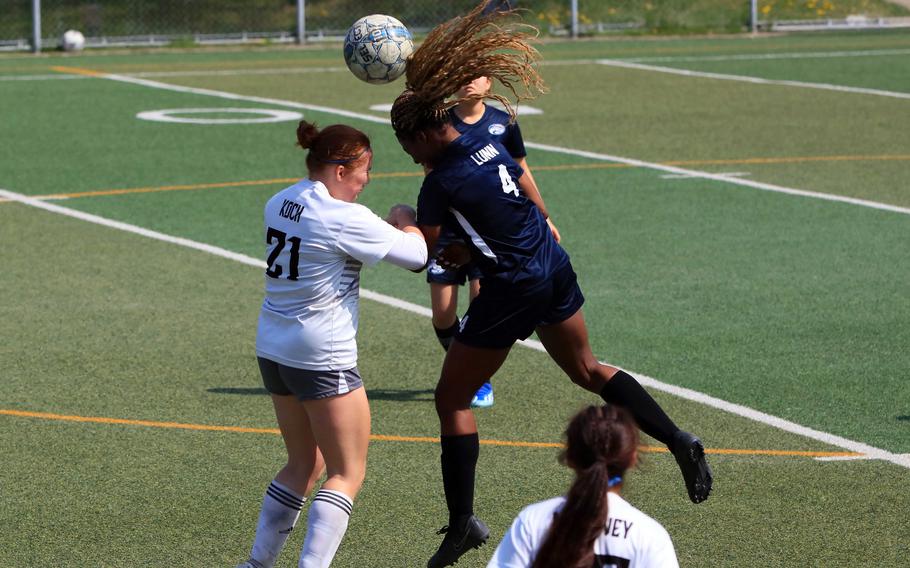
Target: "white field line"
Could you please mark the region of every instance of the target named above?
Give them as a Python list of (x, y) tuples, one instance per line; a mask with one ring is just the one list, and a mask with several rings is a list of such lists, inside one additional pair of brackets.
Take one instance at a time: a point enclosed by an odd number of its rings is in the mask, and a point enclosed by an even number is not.
[[(886, 451), (798, 425), (748, 408), (723, 401), (697, 392), (667, 384), (641, 375), (644, 383), (658, 390), (662, 390), (745, 417), (814, 439), (863, 453), (868, 452), (856, 448), (860, 447), (867, 448), (870, 455), (910, 468), (910, 457), (892, 454)], [(906, 214), (910, 214), (910, 209), (874, 202), (811, 192), (734, 178), (726, 178), (705, 172), (690, 170), (624, 158), (554, 146), (525, 142), (527, 146), (547, 151), (616, 162), (663, 171), (682, 174), (765, 190), (847, 203)], [(388, 118), (284, 100), (245, 96), (227, 92), (187, 87), (117, 75), (103, 75), (108, 79), (160, 89), (237, 100), (251, 101), (329, 113), (376, 123), (389, 124)], [(426, 316), (428, 309), (362, 289), (363, 296), (381, 302), (388, 301), (392, 305)], [(26, 197), (33, 206), (67, 209)], [(259, 267), (265, 265), (257, 259), (253, 259)], [(839, 444), (841, 440), (850, 445)], [(230, 255), (237, 254), (225, 250)], [(9, 193), (0, 191), (0, 195)], [(715, 402), (724, 406), (715, 406)]]
[[(910, 49), (883, 49), (877, 50), (838, 51), (828, 52), (793, 52), (717, 55), (626, 57), (614, 58), (615, 61), (634, 63), (712, 62), (729, 61), (781, 60), (868, 57), (902, 55), (910, 55)], [(132, 77), (147, 78), (226, 76), (293, 74), (302, 74), (318, 72), (341, 72), (348, 71), (344, 65), (336, 66), (277, 68), (256, 68), (225, 70), (200, 70), (145, 72), (130, 72), (125, 74)], [(0, 81), (10, 81), (84, 79), (88, 77), (55, 73), (17, 76), (0, 76)], [(598, 63), (600, 59), (574, 59), (570, 60), (542, 60), (540, 65), (588, 65)]]
[(904, 99), (910, 99), (910, 93), (828, 84), (797, 81), (764, 79), (756, 77), (704, 72), (642, 64), (618, 60), (601, 59), (596, 62), (601, 65), (646, 71), (657, 72), (691, 77), (744, 82), (756, 84), (795, 87), (834, 91), (838, 92), (880, 96)]
[[(896, 454), (865, 444), (813, 429), (740, 405), (732, 403), (689, 389), (665, 383), (653, 378), (631, 371), (644, 386), (708, 406), (836, 447), (863, 454), (869, 458), (891, 462), (910, 469), (910, 454)], [(53, 204), (16, 193), (0, 189), (0, 198), (4, 198), (47, 211), (92, 223), (193, 249), (262, 269), (267, 267), (262, 260), (214, 246), (170, 235)], [(429, 318), (432, 312), (428, 308), (365, 289), (360, 289), (362, 297)], [(520, 342), (526, 347), (542, 352), (546, 352), (542, 344), (534, 339)]]
[(790, 52), (723, 55), (672, 56), (632, 57), (616, 58), (622, 61), (645, 63), (699, 62), (734, 61), (773, 60), (810, 59), (866, 57), (902, 55), (910, 55), (910, 49), (882, 49), (876, 50), (838, 51), (828, 52)]
[(530, 148), (599, 160), (622, 163), (632, 166), (657, 170), (694, 178), (702, 178), (767, 191), (844, 203), (893, 212), (910, 215), (910, 208), (901, 207), (877, 202), (797, 189), (723, 175), (653, 163), (617, 156), (530, 142), (525, 141), (525, 146)]
[[(910, 214), (910, 209), (877, 202), (791, 188), (688, 169), (652, 163), (634, 159), (543, 144), (526, 141), (524, 146), (549, 152), (565, 154), (597, 160), (614, 162), (696, 178), (700, 178), (769, 191), (844, 203), (905, 214)], [(390, 124), (389, 118), (317, 105), (313, 105), (278, 99), (242, 95), (221, 91), (176, 85), (121, 75), (107, 74), (101, 77), (111, 80), (170, 91), (269, 104), (299, 109), (315, 111), (382, 124)]]

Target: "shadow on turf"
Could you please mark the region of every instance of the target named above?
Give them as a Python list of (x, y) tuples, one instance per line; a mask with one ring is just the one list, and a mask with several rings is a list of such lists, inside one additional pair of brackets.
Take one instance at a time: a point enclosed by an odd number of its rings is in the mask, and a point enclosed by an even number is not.
[[(402, 401), (434, 401), (433, 389), (411, 390), (389, 389), (367, 389), (368, 399), (375, 400)], [(207, 389), (207, 392), (218, 394), (243, 395), (269, 395), (268, 391), (264, 388), (260, 387), (256, 388), (248, 387), (215, 387)]]
[(434, 389), (411, 390), (391, 389), (367, 389), (367, 395), (370, 400), (407, 401), (428, 401), (432, 402), (434, 399)]
[(219, 394), (255, 395), (269, 395), (268, 391), (264, 388), (260, 387), (256, 388), (244, 387), (216, 387), (207, 389), (208, 392)]

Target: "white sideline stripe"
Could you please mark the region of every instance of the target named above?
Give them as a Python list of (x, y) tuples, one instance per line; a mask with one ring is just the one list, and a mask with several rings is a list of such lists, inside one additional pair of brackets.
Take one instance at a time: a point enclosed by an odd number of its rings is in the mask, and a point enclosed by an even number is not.
[[(728, 402), (690, 389), (668, 384), (644, 375), (630, 371), (645, 386), (780, 429), (834, 446), (863, 454), (869, 458), (888, 461), (910, 469), (910, 454), (896, 454), (865, 444), (813, 429), (740, 405)], [(266, 263), (262, 260), (214, 246), (170, 235), (49, 203), (20, 194), (0, 189), (0, 196), (27, 205), (73, 218), (193, 249), (262, 269), (266, 268)], [(365, 289), (360, 289), (362, 297), (426, 317), (431, 317), (431, 309)], [(542, 352), (547, 352), (538, 340), (525, 340), (520, 343), (526, 347)]]
[(739, 54), (727, 55), (663, 56), (616, 58), (622, 61), (646, 63), (675, 62), (704, 62), (725, 61), (758, 60), (805, 59), (830, 58), (842, 58), (880, 56), (903, 55), (910, 54), (910, 49), (883, 49), (875, 50), (837, 51), (829, 52), (792, 52), (770, 53)]
[(141, 78), (184, 77), (229, 76), (291, 74), (299, 74), (348, 71), (347, 67), (343, 66), (325, 67), (309, 67), (275, 68), (239, 69), (229, 70), (201, 70), (146, 72), (125, 73), (126, 76)]
[[(882, 49), (875, 50), (840, 51), (828, 52), (796, 52), (714, 55), (631, 57), (621, 57), (614, 60), (633, 63), (711, 62), (726, 61), (776, 60), (797, 59), (840, 58), (886, 56), (910, 54), (910, 49)], [(290, 74), (299, 74), (329, 72), (344, 72), (348, 69), (342, 65), (336, 66), (281, 68), (267, 68), (220, 70), (168, 71), (152, 72), (130, 72), (124, 74), (132, 77), (147, 78), (226, 76)], [(84, 79), (88, 77), (56, 73), (19, 76), (0, 76), (0, 81), (55, 80)], [(575, 59), (573, 60), (544, 60), (538, 63), (544, 65), (583, 65), (597, 63), (595, 59)]]
[[(525, 141), (525, 146), (545, 151), (620, 163), (677, 174), (706, 179), (769, 191), (844, 203), (905, 214), (910, 214), (910, 209), (872, 201), (796, 189), (748, 180), (733, 178), (701, 171), (686, 169), (615, 156)], [(102, 78), (153, 88), (227, 99), (257, 102), (320, 112), (382, 124), (390, 124), (390, 118), (377, 116), (318, 105), (312, 105), (285, 100), (241, 95), (227, 92), (176, 85), (121, 75), (105, 74)]]
[(619, 60), (607, 59), (601, 59), (596, 62), (602, 65), (624, 68), (665, 73), (691, 77), (736, 81), (757, 84), (785, 86), (826, 90), (848, 93), (864, 94), (904, 99), (910, 99), (910, 93), (887, 91), (883, 90), (818, 83), (784, 80), (775, 80), (746, 76), (704, 72), (642, 64)]
[(326, 113), (382, 124), (390, 124), (390, 119), (371, 115), (318, 105), (314, 105), (284, 100), (262, 97), (241, 95), (223, 91), (182, 86), (117, 74), (103, 74), (98, 77), (106, 79), (142, 86), (176, 92), (208, 96), (232, 100), (248, 101)]
[(700, 171), (653, 163), (617, 156), (525, 141), (525, 146), (530, 148), (588, 158), (596, 160), (615, 162), (682, 175), (689, 177), (706, 179), (768, 191), (844, 203), (893, 212), (910, 215), (910, 208), (901, 207), (877, 202), (804, 190), (790, 188), (756, 181), (732, 177)]

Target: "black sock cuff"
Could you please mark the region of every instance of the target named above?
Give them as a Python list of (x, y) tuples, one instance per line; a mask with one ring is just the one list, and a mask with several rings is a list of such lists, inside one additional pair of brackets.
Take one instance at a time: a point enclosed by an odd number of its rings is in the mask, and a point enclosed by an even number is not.
[(442, 339), (449, 338), (453, 337), (457, 331), (460, 324), (460, 320), (457, 316), (453, 325), (447, 328), (439, 328), (434, 325), (434, 330), (438, 338)]
[(631, 381), (637, 385), (639, 384), (637, 380), (623, 370), (618, 370), (613, 376), (602, 388), (600, 392), (601, 398), (608, 402), (614, 402), (611, 399), (615, 398), (616, 393), (623, 390), (629, 383)]

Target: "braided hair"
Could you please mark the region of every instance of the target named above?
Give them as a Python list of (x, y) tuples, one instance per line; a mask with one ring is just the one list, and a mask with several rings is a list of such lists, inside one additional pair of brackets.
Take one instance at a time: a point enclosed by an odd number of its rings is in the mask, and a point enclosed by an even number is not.
[(391, 112), (391, 121), (396, 134), (408, 136), (426, 128), (437, 127), (449, 122), (447, 109), (464, 100), (489, 98), (500, 101), (514, 120), (515, 112), (509, 100), (497, 93), (475, 94), (453, 101), (446, 101), (449, 96), (467, 83), (483, 75), (497, 80), (510, 90), (517, 100), (528, 99), (546, 91), (543, 80), (532, 65), (541, 56), (529, 42), (539, 33), (535, 27), (517, 22), (514, 9), (501, 7), (501, 0), (484, 0), (465, 16), (454, 18), (435, 27), (407, 62), (406, 77), (406, 90), (395, 100)]
[(624, 408), (613, 405), (592, 406), (584, 409), (574, 416), (566, 430), (566, 446), (560, 457), (560, 462), (575, 470), (576, 478), (567, 495), (565, 504), (555, 517), (530, 568), (588, 568), (594, 564), (594, 542), (603, 531), (608, 517), (608, 488), (620, 481), (626, 470), (635, 464), (638, 441), (638, 427), (631, 415)]

